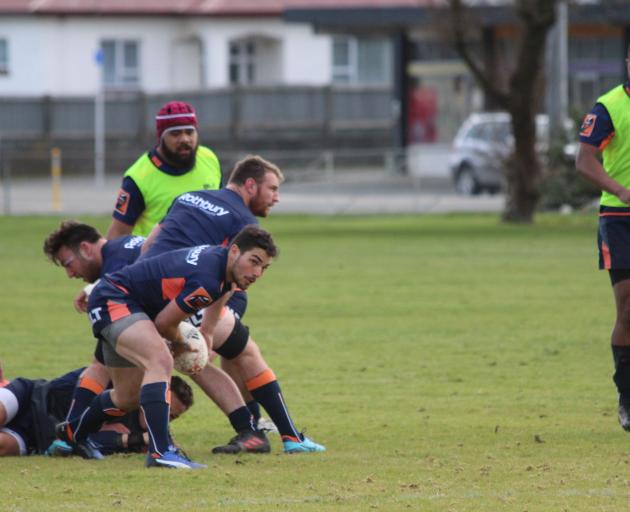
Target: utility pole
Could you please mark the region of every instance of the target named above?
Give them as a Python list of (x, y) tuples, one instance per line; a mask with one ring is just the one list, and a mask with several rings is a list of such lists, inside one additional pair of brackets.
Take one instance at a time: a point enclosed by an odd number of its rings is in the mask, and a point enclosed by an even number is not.
[(568, 116), (568, 2), (564, 0), (559, 0), (556, 5), (557, 13), (556, 23), (550, 34), (548, 61), (548, 69), (547, 111), (549, 116), (550, 130), (550, 143), (559, 138), (564, 138), (564, 123)]
[(95, 95), (94, 112), (94, 160), (95, 186), (100, 187), (104, 186), (105, 168), (105, 99), (103, 61), (103, 53), (102, 49), (98, 49), (95, 55), (95, 59), (98, 69), (98, 79), (97, 90)]

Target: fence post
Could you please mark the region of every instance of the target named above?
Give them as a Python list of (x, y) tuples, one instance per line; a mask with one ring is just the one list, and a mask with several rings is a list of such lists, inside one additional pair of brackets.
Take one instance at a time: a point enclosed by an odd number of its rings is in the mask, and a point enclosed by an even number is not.
[(333, 182), (335, 170), (334, 165), (334, 154), (332, 150), (327, 150), (323, 152), (323, 160), (325, 173), (327, 182), (332, 184)]
[(11, 175), (10, 162), (8, 158), (3, 158), (1, 171), (2, 171), (3, 188), (4, 206), (3, 211), (4, 215), (11, 216)]
[(54, 212), (59, 212), (62, 210), (61, 195), (61, 150), (57, 147), (53, 147), (51, 150), (51, 174), (52, 184), (51, 188), (52, 196), (52, 208)]

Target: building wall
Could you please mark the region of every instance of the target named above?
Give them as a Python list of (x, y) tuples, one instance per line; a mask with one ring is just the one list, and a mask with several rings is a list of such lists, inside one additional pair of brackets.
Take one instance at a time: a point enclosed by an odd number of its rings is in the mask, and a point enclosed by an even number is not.
[(275, 60), (273, 51), (259, 56), (265, 72), (260, 74), (262, 84), (309, 85), (322, 85), (330, 82), (330, 36), (315, 35), (310, 25), (286, 24), (277, 19), (214, 19), (91, 17), (28, 17), (11, 16), (0, 18), (0, 38), (7, 38), (9, 46), (9, 74), (0, 76), (0, 95), (28, 96), (33, 95), (91, 95), (96, 91), (100, 80), (95, 55), (102, 39), (127, 39), (140, 41), (140, 89), (148, 93), (229, 86), (229, 42), (238, 38), (259, 37), (269, 40), (278, 51)]

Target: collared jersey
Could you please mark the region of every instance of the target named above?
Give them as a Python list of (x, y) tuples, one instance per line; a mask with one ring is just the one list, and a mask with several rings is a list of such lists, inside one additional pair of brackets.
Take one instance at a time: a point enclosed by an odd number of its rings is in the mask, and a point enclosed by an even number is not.
[(160, 223), (160, 230), (158, 235), (143, 257), (148, 257), (175, 249), (205, 244), (212, 245), (227, 245), (236, 234), (246, 225), (259, 223), (256, 218), (245, 204), (239, 194), (229, 189), (222, 189), (217, 191), (203, 190), (185, 193), (176, 198), (166, 216)]
[(155, 150), (143, 155), (126, 171), (122, 186), (119, 192), (113, 214), (114, 218), (126, 224), (134, 226), (132, 233), (138, 235), (146, 236), (157, 222), (163, 217), (175, 197), (190, 190), (207, 189), (218, 189), (222, 184), (222, 176), (219, 162), (216, 156), (208, 147), (198, 146), (196, 153), (195, 163), (193, 169), (178, 170), (168, 166)]
[(152, 258), (142, 259), (116, 272), (106, 275), (95, 288), (90, 296), (88, 307), (96, 335), (101, 330), (95, 321), (100, 315), (93, 316), (95, 306), (107, 309), (110, 322), (127, 315), (129, 311), (121, 311), (127, 302), (153, 319), (166, 307), (171, 300), (175, 300), (180, 309), (190, 315), (210, 305), (229, 289), (224, 287), (228, 252), (226, 248), (207, 246), (198, 246), (169, 252)]
[(114, 272), (134, 262), (139, 257), (141, 248), (146, 238), (139, 236), (125, 235), (111, 240), (104, 244), (101, 250), (102, 262), (100, 277), (102, 277), (106, 274)]

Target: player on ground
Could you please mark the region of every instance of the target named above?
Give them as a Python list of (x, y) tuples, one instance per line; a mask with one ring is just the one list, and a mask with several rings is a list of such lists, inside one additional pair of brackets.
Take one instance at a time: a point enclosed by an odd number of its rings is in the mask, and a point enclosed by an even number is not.
[[(624, 84), (619, 85), (601, 96), (589, 114), (584, 117), (580, 132), (580, 142), (576, 159), (576, 168), (585, 177), (602, 190), (600, 205), (598, 238), (599, 268), (608, 270), (616, 303), (616, 318), (611, 337), (611, 343), (615, 369), (613, 378), (618, 392), (618, 419), (624, 430), (630, 431), (630, 79)], [(630, 78), (630, 47), (627, 48), (626, 71)], [(600, 152), (603, 157), (603, 164), (599, 158)]]
[[(194, 469), (202, 466), (189, 460), (170, 445), (168, 431), (169, 392), (168, 382), (174, 364), (163, 338), (179, 344), (184, 342), (178, 329), (180, 322), (200, 310), (208, 308), (204, 320), (208, 326), (217, 322), (234, 286), (246, 289), (260, 278), (278, 252), (269, 234), (258, 227), (247, 227), (241, 231), (227, 248), (204, 246), (173, 251), (156, 257), (142, 260), (102, 279), (92, 292), (88, 302), (88, 313), (95, 336), (103, 340), (103, 354), (113, 380), (113, 389), (99, 394), (82, 416), (60, 425), (58, 431), (65, 441), (73, 443), (86, 439), (90, 433), (96, 431), (112, 411), (133, 409), (139, 403), (145, 417), (150, 437), (150, 446), (146, 466)], [(208, 345), (212, 346), (212, 330), (208, 329)]]
[(171, 101), (163, 106), (156, 115), (157, 146), (142, 156), (126, 171), (112, 216), (113, 220), (105, 237), (109, 239), (132, 233), (138, 235), (147, 236), (155, 224), (162, 218), (175, 197), (190, 190), (207, 189), (218, 189), (223, 184), (219, 161), (216, 156), (209, 148), (199, 145), (198, 122), (195, 111), (191, 105), (177, 101)]
[[(107, 241), (94, 227), (74, 221), (63, 221), (59, 228), (49, 235), (44, 244), (44, 251), (52, 262), (63, 267), (70, 278), (80, 278), (89, 283), (93, 283), (107, 274), (119, 270), (132, 263), (138, 258), (144, 237), (128, 235)], [(264, 433), (256, 431), (252, 424), (252, 417), (232, 379), (223, 370), (209, 365), (200, 372), (191, 377), (221, 409), (225, 413), (246, 451), (252, 453), (266, 453), (271, 449)], [(82, 377), (76, 389), (73, 404), (68, 413), (68, 419), (82, 414), (96, 395), (102, 392), (110, 379), (109, 371), (105, 368), (102, 352), (102, 343), (99, 339), (95, 356), (95, 360)], [(86, 295), (83, 291), (75, 300), (75, 305), (79, 311), (86, 311)], [(78, 443), (77, 447), (88, 458), (92, 458), (89, 448)]]
[[(67, 455), (71, 454), (71, 448), (54, 441), (55, 437), (55, 425), (65, 417), (70, 406), (74, 388), (80, 381), (84, 369), (78, 369), (52, 380), (17, 378), (0, 387), (0, 456), (12, 456), (36, 454)], [(148, 438), (144, 420), (137, 410), (105, 424), (102, 429), (89, 437), (89, 441), (100, 449), (102, 453), (129, 452), (140, 452), (148, 446)], [(171, 412), (171, 421), (175, 419), (191, 407), (193, 402), (192, 389), (181, 378), (174, 376), (171, 381), (171, 389), (173, 393)]]
[[(226, 188), (218, 191), (200, 191), (184, 193), (175, 200), (167, 215), (151, 233), (143, 249), (142, 258), (154, 256), (176, 248), (202, 244), (227, 244), (244, 225), (257, 223), (256, 217), (266, 217), (273, 206), (279, 199), (279, 187), (284, 178), (277, 166), (257, 156), (248, 156), (235, 165)], [(254, 410), (256, 402), (262, 404), (282, 436), (285, 453), (324, 451), (324, 447), (303, 436), (294, 425), (287, 408), (277, 379), (263, 358), (258, 346), (249, 335), (248, 328), (240, 322), (247, 306), (246, 293), (236, 292), (227, 305), (230, 311), (221, 320), (215, 333), (213, 349), (222, 356), (222, 364), (237, 382), (245, 381), (245, 396), (251, 393), (252, 399), (248, 399), (247, 406)], [(214, 453), (239, 453), (239, 444), (236, 438), (230, 447), (216, 447)]]

